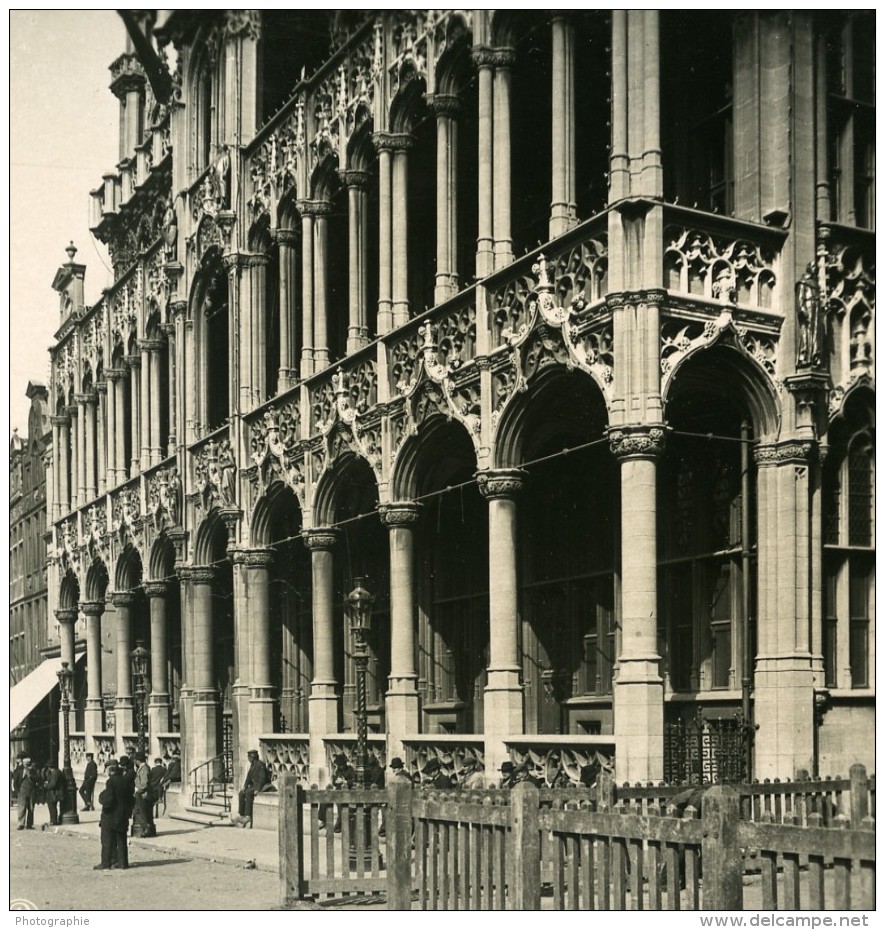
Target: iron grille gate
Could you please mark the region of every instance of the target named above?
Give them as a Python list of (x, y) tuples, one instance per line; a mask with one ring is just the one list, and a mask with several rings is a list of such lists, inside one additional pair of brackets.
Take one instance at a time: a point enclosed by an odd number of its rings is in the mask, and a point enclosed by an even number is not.
[(224, 713), (222, 723), (222, 760), (221, 781), (225, 784), (229, 784), (233, 782), (233, 721), (231, 713)]
[(669, 784), (706, 785), (743, 782), (749, 779), (748, 757), (754, 728), (738, 713), (731, 717), (705, 719), (699, 709), (697, 716), (665, 724), (664, 743), (664, 779)]

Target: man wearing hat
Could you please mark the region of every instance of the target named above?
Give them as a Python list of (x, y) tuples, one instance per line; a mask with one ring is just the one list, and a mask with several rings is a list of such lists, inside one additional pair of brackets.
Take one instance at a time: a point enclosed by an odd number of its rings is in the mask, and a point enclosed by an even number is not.
[(500, 785), (501, 788), (512, 788), (517, 782), (517, 778), (514, 763), (508, 760), (502, 763), (500, 769), (501, 776)]
[(134, 788), (135, 807), (132, 828), (132, 836), (155, 837), (156, 833), (153, 817), (153, 804), (154, 800), (151, 795), (150, 770), (144, 752), (137, 752), (134, 757), (136, 762)]
[(391, 760), (390, 767), (394, 781), (407, 783), (411, 785), (413, 782), (412, 776), (405, 768), (402, 758), (395, 757)]
[(132, 817), (135, 805), (135, 785), (136, 775), (134, 767), (129, 757), (125, 755), (121, 755), (118, 762), (119, 773), (123, 786), (122, 794), (126, 805), (126, 817), (127, 821)]
[(477, 790), (481, 790), (485, 787), (483, 774), (477, 759), (473, 757), (468, 757), (463, 760), (461, 771), (461, 785), (464, 789)]
[(267, 768), (260, 758), (257, 750), (249, 750), (247, 754), (249, 767), (244, 782), (243, 788), (239, 793), (238, 817), (231, 819), (236, 825), (244, 828), (251, 827), (252, 823), (254, 800), (255, 795), (263, 789), (267, 783)]
[(100, 827), (101, 833), (101, 863), (93, 868), (97, 870), (107, 870), (113, 868), (128, 869), (127, 831), (130, 809), (129, 785), (116, 760), (111, 758), (106, 764), (107, 779), (104, 790), (100, 794), (98, 800), (101, 807)]
[(94, 811), (94, 789), (97, 781), (98, 769), (92, 752), (86, 752), (86, 765), (82, 782), (79, 791), (79, 793), (83, 801), (83, 811)]
[(424, 787), (430, 787), (440, 789), (451, 789), (453, 786), (451, 778), (446, 774), (437, 758), (432, 758), (427, 761), (421, 774), (421, 785)]

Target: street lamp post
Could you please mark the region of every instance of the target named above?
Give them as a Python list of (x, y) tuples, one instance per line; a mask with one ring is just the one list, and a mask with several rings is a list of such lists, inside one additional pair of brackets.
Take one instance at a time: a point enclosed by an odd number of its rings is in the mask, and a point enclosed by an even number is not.
[(138, 639), (135, 649), (130, 653), (132, 673), (136, 703), (137, 727), (138, 731), (137, 746), (137, 752), (146, 753), (146, 708), (148, 664), (150, 653), (144, 646), (142, 641)]
[(73, 680), (74, 674), (67, 661), (63, 661), (61, 669), (57, 672), (61, 697), (61, 706), (63, 718), (63, 734), (64, 756), (63, 763), (64, 797), (61, 824), (79, 824), (79, 818), (77, 810), (77, 787), (74, 777), (71, 763), (70, 748), (69, 716), (71, 698), (73, 691)]
[(366, 679), (368, 662), (368, 649), (366, 637), (371, 627), (371, 608), (375, 598), (365, 587), (365, 578), (360, 576), (354, 579), (354, 588), (346, 598), (346, 605), (350, 614), (351, 627), (354, 637), (355, 660), (357, 684), (355, 713), (357, 732), (357, 745), (354, 769), (358, 786), (362, 788), (367, 787), (368, 760)]

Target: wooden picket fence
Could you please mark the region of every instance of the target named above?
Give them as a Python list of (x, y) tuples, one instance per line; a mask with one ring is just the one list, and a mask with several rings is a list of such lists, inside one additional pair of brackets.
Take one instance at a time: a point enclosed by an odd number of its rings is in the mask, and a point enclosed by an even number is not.
[[(732, 787), (716, 787), (705, 792), (702, 813), (689, 807), (681, 817), (665, 803), (645, 802), (641, 811), (623, 799), (610, 808), (606, 791), (540, 790), (524, 783), (509, 791), (423, 791), (401, 783), (379, 790), (303, 790), (290, 775), (279, 779), (281, 898), (284, 906), (307, 897), (318, 899), (384, 893), (390, 910), (535, 909), (671, 910), (872, 908), (874, 904), (875, 842), (869, 790), (862, 792), (857, 771), (853, 824), (845, 814), (835, 814), (827, 826), (820, 812), (785, 815), (788, 822), (775, 822), (772, 809), (761, 808), (758, 822), (742, 819), (742, 796)], [(320, 830), (320, 808), (332, 804), (326, 830)], [(342, 832), (332, 830), (336, 805)]]

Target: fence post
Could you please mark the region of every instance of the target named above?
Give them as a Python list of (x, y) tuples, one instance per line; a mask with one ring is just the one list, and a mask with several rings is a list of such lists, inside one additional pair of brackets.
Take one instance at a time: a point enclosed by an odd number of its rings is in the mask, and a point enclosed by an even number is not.
[(702, 860), (704, 894), (703, 903), (704, 910), (742, 910), (742, 856), (738, 838), (738, 827), (740, 820), (739, 797), (733, 788), (726, 786), (715, 786), (705, 793), (702, 801), (703, 823)]
[(279, 795), (278, 819), (279, 866), (281, 905), (284, 907), (292, 905), (301, 898), (304, 877), (303, 818), (304, 790), (298, 782), (295, 773), (283, 771), (278, 779), (277, 784)]
[(412, 890), (411, 862), (412, 854), (412, 813), (411, 809), (412, 787), (400, 779), (393, 779), (388, 786), (387, 847), (387, 909), (392, 910), (411, 910)]
[(509, 910), (540, 910), (540, 836), (538, 823), (539, 795), (538, 787), (529, 782), (520, 782), (510, 792), (511, 827), (510, 836), (510, 853), (511, 865), (508, 871), (511, 882), (511, 893), (508, 897), (507, 906)]
[(851, 766), (849, 774), (850, 780), (850, 814), (851, 828), (856, 829), (861, 828), (864, 820), (869, 814), (869, 787), (866, 769), (863, 764), (856, 763)]

